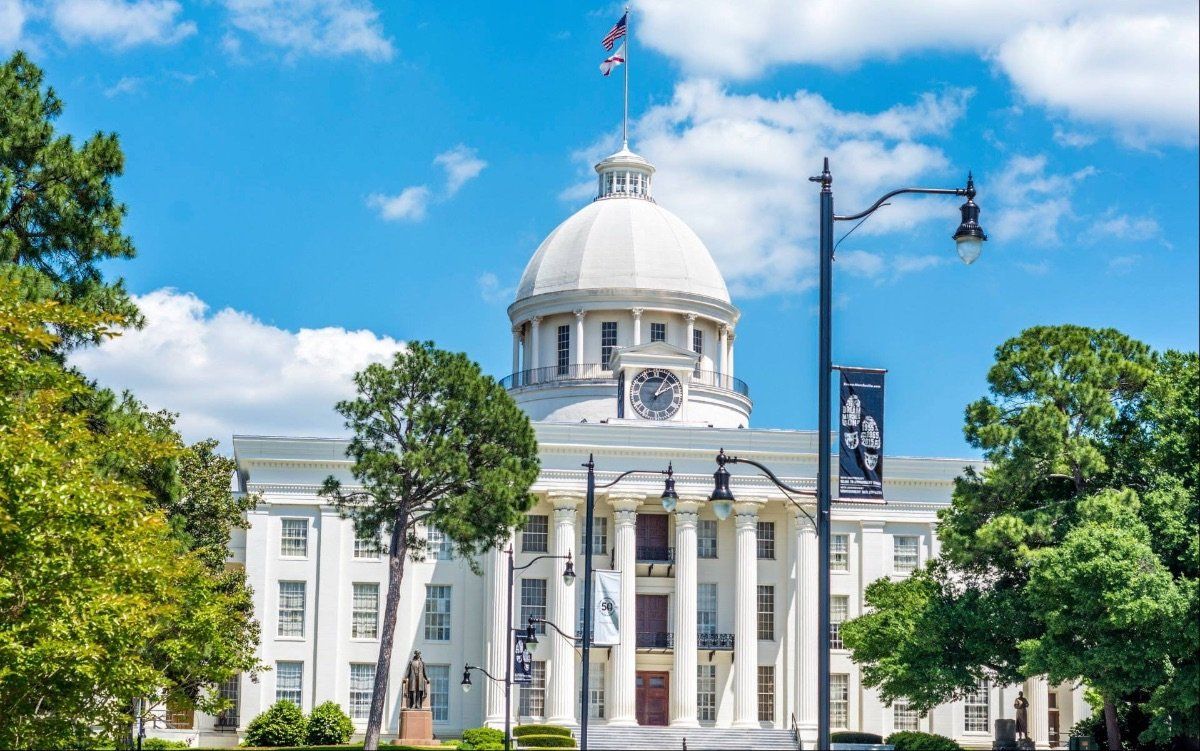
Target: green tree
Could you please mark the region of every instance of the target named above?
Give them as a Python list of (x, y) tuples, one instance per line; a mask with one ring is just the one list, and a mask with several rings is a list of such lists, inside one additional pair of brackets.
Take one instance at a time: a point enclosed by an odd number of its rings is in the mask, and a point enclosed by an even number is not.
[(91, 387), (78, 375), (62, 368), (57, 352), (59, 340), (51, 328), (70, 327), (97, 338), (111, 334), (114, 321), (50, 300), (28, 301), (12, 283), (0, 279), (0, 705), (6, 709), (0, 727), (0, 747), (30, 748), (88, 746), (97, 731), (108, 740), (127, 733), (134, 698), (150, 696), (185, 700), (210, 711), (223, 705), (211, 687), (239, 672), (255, 668), (254, 639), (245, 639), (250, 605), (247, 589), (215, 575), (198, 552), (190, 550), (162, 513), (153, 507), (151, 491), (128, 473), (114, 469), (114, 455), (171, 456), (177, 445), (147, 431), (121, 428), (95, 431), (90, 414), (73, 407), (87, 398)]
[(415, 534), (417, 524), (436, 526), (467, 559), (501, 544), (523, 520), (535, 501), (528, 491), (540, 471), (535, 435), (528, 419), (503, 388), (463, 354), (438, 350), (431, 342), (411, 343), (388, 364), (372, 364), (355, 376), (358, 398), (336, 405), (353, 434), (348, 451), (357, 488), (345, 489), (337, 478), (329, 477), (321, 490), (344, 514), (354, 517), (357, 534), (378, 538), (381, 531), (388, 536), (388, 587), (374, 689), (365, 742), (368, 751), (378, 748), (388, 681), (405, 559), (422, 554), (423, 542)]
[[(44, 87), (44, 72), (19, 50), (0, 67), (0, 276), (17, 281), (24, 295), (32, 299), (52, 298), (92, 312), (103, 313), (124, 324), (138, 323), (137, 311), (120, 281), (105, 283), (98, 264), (107, 259), (134, 257), (134, 244), (121, 228), (126, 209), (113, 195), (112, 180), (123, 173), (124, 159), (116, 134), (97, 133), (77, 147), (70, 136), (55, 132), (54, 123), (64, 109), (53, 88)], [(91, 329), (64, 329), (65, 345), (89, 340)]]
[(956, 482), (952, 504), (938, 515), (942, 557), (904, 581), (875, 581), (865, 591), (872, 611), (843, 626), (844, 640), (863, 667), (864, 683), (879, 687), (885, 701), (907, 696), (920, 710), (959, 697), (983, 677), (1010, 684), (1043, 672), (1055, 680), (1083, 680), (1102, 694), (1110, 748), (1120, 748), (1116, 705), (1135, 696), (1153, 694), (1158, 704), (1150, 735), (1162, 739), (1196, 732), (1196, 699), (1186, 691), (1196, 683), (1195, 655), (1200, 645), (1187, 613), (1195, 614), (1197, 513), (1193, 456), (1198, 440), (1196, 406), (1198, 402), (1196, 354), (1156, 356), (1143, 344), (1111, 329), (1058, 326), (1031, 328), (998, 347), (988, 379), (991, 395), (967, 406), (965, 434), (990, 463), (981, 474), (969, 469)]

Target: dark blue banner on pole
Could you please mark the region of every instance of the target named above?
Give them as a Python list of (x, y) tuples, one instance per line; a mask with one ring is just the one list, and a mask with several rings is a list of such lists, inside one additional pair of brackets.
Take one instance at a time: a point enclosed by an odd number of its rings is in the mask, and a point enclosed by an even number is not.
[(840, 392), (840, 436), (838, 497), (842, 499), (883, 500), (883, 439), (884, 381), (885, 371), (839, 368), (841, 385)]
[(518, 636), (513, 640), (515, 646), (513, 656), (513, 683), (528, 686), (532, 681), (532, 669), (533, 659), (530, 651), (523, 636)]

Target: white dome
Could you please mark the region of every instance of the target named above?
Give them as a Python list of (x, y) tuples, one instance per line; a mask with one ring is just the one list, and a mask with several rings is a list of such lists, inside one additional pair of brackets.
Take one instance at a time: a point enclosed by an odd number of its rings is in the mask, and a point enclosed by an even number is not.
[(674, 214), (645, 198), (612, 196), (596, 200), (564, 221), (542, 243), (525, 269), (516, 294), (518, 300), (545, 293), (582, 289), (631, 289), (679, 292), (715, 298), (726, 303), (731, 302), (725, 282), (708, 250), (693, 230)]

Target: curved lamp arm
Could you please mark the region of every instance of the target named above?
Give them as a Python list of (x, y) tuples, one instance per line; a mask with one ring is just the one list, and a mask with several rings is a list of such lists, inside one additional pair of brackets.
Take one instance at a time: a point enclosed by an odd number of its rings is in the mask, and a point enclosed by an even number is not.
[[(718, 457), (718, 464), (737, 463), (748, 464), (760, 470), (772, 483), (786, 493), (815, 497), (816, 492), (812, 490), (796, 488), (783, 482), (766, 466), (756, 461), (735, 456), (727, 456), (722, 453)], [(816, 526), (816, 521), (801, 504), (787, 495), (789, 501), (798, 509)]]
[(539, 623), (548, 626), (564, 638), (573, 643), (576, 639), (576, 637), (567, 634), (563, 631), (554, 623), (544, 618), (532, 617), (529, 622), (535, 624)]
[(667, 475), (669, 472), (666, 470), (648, 470), (636, 469), (624, 472), (608, 483), (598, 484), (594, 487), (601, 489), (612, 487), (621, 480), (628, 476), (635, 474)]
[(478, 671), (494, 682), (503, 684), (506, 682), (502, 679), (500, 679), (493, 676), (483, 667), (468, 664), (464, 666), (464, 671)]
[(973, 197), (975, 192), (973, 186), (969, 188), (958, 189), (918, 188), (911, 187), (894, 190), (881, 197), (869, 208), (859, 213), (848, 215), (834, 215), (834, 221), (851, 221), (865, 217), (873, 213), (891, 198), (897, 195), (910, 193), (923, 194), (948, 195)]
[[(571, 561), (572, 557), (570, 552), (565, 556), (544, 554), (534, 557), (527, 564), (520, 566), (513, 566), (513, 571), (518, 571), (527, 569), (540, 560), (547, 559), (563, 559)], [(511, 550), (509, 554), (511, 555)]]

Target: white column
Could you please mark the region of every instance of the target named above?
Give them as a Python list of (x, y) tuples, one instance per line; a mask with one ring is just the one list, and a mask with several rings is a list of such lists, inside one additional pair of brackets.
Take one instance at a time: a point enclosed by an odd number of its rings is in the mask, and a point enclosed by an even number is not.
[(608, 496), (614, 511), (614, 567), (620, 571), (621, 593), (619, 608), (619, 645), (613, 646), (610, 667), (613, 672), (610, 682), (612, 696), (608, 705), (610, 725), (636, 725), (636, 521), (636, 510), (643, 499), (642, 495), (616, 494)]
[[(487, 613), (488, 623), (488, 640), (485, 651), (487, 663), (485, 667), (494, 677), (503, 678), (509, 655), (508, 648), (509, 625), (506, 620), (507, 608), (507, 575), (508, 555), (503, 552), (511, 547), (511, 538), (487, 554), (488, 599)], [(484, 724), (493, 727), (504, 727), (504, 686), (476, 673), (471, 677), (475, 686), (485, 686), (486, 696)]]
[(670, 721), (671, 726), (698, 726), (696, 709), (697, 689), (697, 540), (696, 531), (700, 502), (696, 500), (679, 500), (675, 510), (675, 587), (673, 673), (671, 680)]
[(1045, 749), (1049, 748), (1048, 684), (1045, 676), (1037, 676), (1026, 681), (1025, 689), (1029, 704), (1028, 708), (1029, 730), (1030, 737), (1038, 749)]
[(633, 345), (637, 345), (641, 343), (641, 317), (643, 312), (643, 308), (633, 308), (631, 311), (633, 318)]
[[(246, 556), (246, 581), (250, 588), (255, 620), (261, 624), (271, 623), (266, 616), (268, 604), (268, 589), (272, 588), (278, 593), (278, 584), (272, 580), (276, 574), (271, 563), (278, 560), (277, 556), (270, 553), (269, 540), (271, 503), (264, 500), (247, 513), (246, 550), (257, 552)], [(266, 673), (261, 680), (252, 678), (249, 672), (241, 673), (240, 690), (239, 726), (245, 728), (249, 720), (268, 708), (274, 701), (274, 673)], [(263, 636), (275, 636), (268, 631)]]
[(889, 574), (892, 568), (892, 551), (887, 538), (883, 533), (885, 523), (877, 520), (865, 520), (860, 522), (859, 557), (860, 582), (859, 593), (863, 592), (870, 583)]
[[(342, 641), (338, 626), (350, 598), (349, 585), (343, 585), (341, 573), (343, 557), (341, 542), (344, 522), (337, 510), (331, 507), (322, 507), (318, 522), (310, 532), (310, 537), (315, 537), (317, 562), (317, 582), (324, 584), (319, 588), (310, 586), (308, 595), (316, 616), (312, 635), (316, 653), (322, 656), (322, 660), (314, 660), (311, 669), (306, 671), (305, 677), (313, 680), (312, 706), (338, 698), (342, 684), (348, 685), (348, 679), (339, 668), (342, 664), (340, 645)], [(386, 599), (386, 591), (381, 587), (380, 596)]]
[[(584, 321), (586, 313), (582, 310), (576, 310), (574, 313), (576, 319), (575, 336), (575, 363), (580, 366), (584, 365)], [(577, 377), (582, 375), (582, 367), (579, 372)]]
[(689, 351), (694, 351), (693, 345), (694, 341), (694, 335), (696, 314), (692, 313), (685, 314), (686, 328), (685, 339), (683, 344), (683, 348)]
[(522, 326), (512, 326), (513, 337), (512, 348), (512, 373), (517, 373), (520, 369), (520, 362), (521, 336)]
[[(718, 373), (724, 375), (728, 373), (728, 343), (729, 327), (722, 325), (719, 329), (718, 360)], [(717, 382), (717, 385), (723, 385), (723, 378)]]
[(539, 352), (540, 348), (539, 337), (539, 332), (541, 317), (535, 317), (530, 319), (531, 329), (530, 356), (527, 360), (529, 369), (536, 370), (539, 366)]
[(757, 677), (758, 655), (757, 620), (757, 517), (759, 502), (745, 500), (735, 504), (735, 558), (736, 572), (735, 595), (735, 641), (733, 673), (734, 679), (734, 727), (759, 727), (757, 708)]
[(797, 639), (798, 667), (797, 705), (798, 723), (802, 741), (808, 744), (815, 743), (818, 727), (817, 667), (819, 650), (818, 607), (818, 542), (816, 529), (806, 515), (797, 511), (795, 517), (797, 540), (797, 568), (794, 578), (797, 587), (798, 607)]
[[(548, 628), (547, 632), (550, 645), (550, 659), (548, 667), (546, 703), (547, 723), (559, 725), (574, 724), (577, 695), (575, 687), (575, 652), (572, 644)], [(585, 499), (579, 492), (550, 492), (550, 500), (554, 508), (554, 556), (574, 555), (576, 535), (576, 506)], [(550, 620), (565, 633), (574, 634), (577, 617), (576, 610), (575, 587), (567, 585), (560, 574), (553, 577), (554, 586)], [(565, 561), (553, 561), (557, 572), (563, 569)]]
[(734, 354), (734, 343), (736, 336), (735, 334), (731, 329), (728, 342), (728, 376), (733, 377), (735, 373)]

